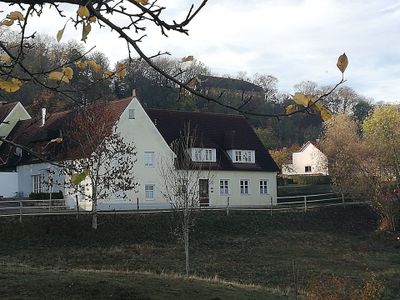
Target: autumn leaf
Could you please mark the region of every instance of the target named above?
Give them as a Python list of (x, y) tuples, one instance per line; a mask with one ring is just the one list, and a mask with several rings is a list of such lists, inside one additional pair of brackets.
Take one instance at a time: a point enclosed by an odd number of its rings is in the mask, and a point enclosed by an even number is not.
[(11, 62), (11, 58), (7, 53), (3, 53), (0, 57), (0, 59), (3, 63), (7, 63)]
[(92, 16), (87, 20), (91, 23), (95, 23), (97, 21), (97, 17), (96, 16)]
[(82, 18), (86, 18), (90, 16), (90, 14), (89, 9), (85, 6), (79, 6), (78, 10), (77, 11), (77, 15)]
[(62, 29), (58, 31), (56, 37), (58, 42), (60, 42), (60, 40), (61, 40), (64, 33), (64, 31), (66, 27), (67, 23), (66, 23)]
[(93, 71), (97, 73), (100, 72), (101, 66), (98, 64), (93, 60), (89, 60), (88, 59), (87, 64)]
[(6, 16), (9, 19), (15, 21), (15, 20), (24, 21), (24, 17), (22, 13), (18, 11), (13, 11), (15, 12), (12, 12)]
[(78, 185), (87, 177), (89, 173), (88, 169), (84, 169), (82, 172), (82, 173), (75, 174), (71, 176), (71, 183), (74, 185)]
[(62, 81), (66, 83), (69, 83), (69, 79), (64, 74), (64, 72), (57, 71), (53, 71), (48, 75), (48, 79), (50, 80), (57, 81)]
[(103, 77), (104, 79), (108, 79), (112, 77), (114, 74), (113, 72), (107, 70), (107, 72), (106, 70), (103, 74)]
[(291, 114), (295, 112), (296, 110), (296, 109), (295, 105), (291, 104), (290, 106), (289, 104), (286, 108), (286, 114)]
[(73, 77), (73, 69), (69, 67), (67, 67), (63, 69), (63, 73), (65, 77), (67, 77), (70, 81)]
[(12, 77), (11, 81), (7, 81), (0, 79), (0, 89), (5, 91), (6, 92), (12, 93), (18, 91), (22, 85), (22, 83), (20, 80), (13, 78)]
[(87, 64), (86, 62), (81, 62), (83, 61), (79, 60), (75, 62), (75, 64), (78, 68), (82, 70), (86, 68)]
[(63, 138), (62, 137), (58, 137), (56, 138), (51, 140), (50, 143), (58, 143), (59, 144), (63, 142)]
[(348, 59), (345, 53), (343, 53), (343, 54), (339, 56), (337, 63), (337, 66), (339, 70), (343, 73), (344, 73), (348, 65)]
[(119, 78), (119, 79), (123, 79), (127, 74), (126, 68), (124, 64), (118, 63), (116, 67), (116, 73)]
[(143, 5), (148, 5), (149, 3), (149, 1), (147, 0), (133, 0), (136, 2)]
[(181, 60), (181, 62), (186, 62), (193, 61), (194, 57), (191, 55), (189, 56), (183, 57)]
[(4, 19), (6, 20), (3, 20), (0, 24), (0, 26), (8, 26), (8, 27), (13, 25), (14, 21), (15, 20)]
[(91, 27), (90, 23), (86, 23), (86, 25), (84, 22), (82, 32), (82, 37), (81, 41), (85, 42), (86, 43), (87, 38), (91, 30)]
[(297, 92), (292, 96), (292, 97), (296, 104), (301, 105), (305, 107), (307, 107), (314, 97), (313, 95), (305, 95), (301, 93)]
[(332, 115), (324, 106), (320, 111), (320, 115), (322, 120), (325, 122), (329, 120), (332, 116)]

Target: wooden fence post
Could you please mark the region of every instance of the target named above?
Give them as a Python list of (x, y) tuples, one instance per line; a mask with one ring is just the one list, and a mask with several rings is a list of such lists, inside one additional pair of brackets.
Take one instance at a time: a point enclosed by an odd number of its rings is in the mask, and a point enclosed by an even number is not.
[(307, 196), (304, 196), (304, 211), (307, 212)]
[(22, 225), (22, 201), (19, 201), (19, 210), (20, 214), (19, 219), (19, 221)]
[(271, 194), (270, 197), (270, 213), (272, 217), (273, 211), (273, 200)]
[(139, 198), (137, 196), (137, 202), (136, 200), (137, 204), (137, 209), (138, 211), (140, 207), (139, 206)]
[(77, 214), (76, 215), (76, 219), (79, 220), (79, 204), (78, 195), (75, 195), (76, 201), (76, 210)]
[(230, 199), (228, 195), (227, 200), (226, 211), (226, 215), (229, 216), (229, 213)]
[(342, 201), (342, 205), (345, 206), (345, 198), (344, 193), (341, 193)]

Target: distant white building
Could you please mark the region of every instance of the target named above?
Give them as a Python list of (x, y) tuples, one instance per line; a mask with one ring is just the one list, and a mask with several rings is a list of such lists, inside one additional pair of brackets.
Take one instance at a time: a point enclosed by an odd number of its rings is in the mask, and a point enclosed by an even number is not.
[(294, 152), (292, 155), (292, 164), (282, 165), (282, 175), (328, 175), (328, 169), (327, 158), (325, 154), (320, 150), (317, 143), (309, 141), (303, 145), (299, 152)]

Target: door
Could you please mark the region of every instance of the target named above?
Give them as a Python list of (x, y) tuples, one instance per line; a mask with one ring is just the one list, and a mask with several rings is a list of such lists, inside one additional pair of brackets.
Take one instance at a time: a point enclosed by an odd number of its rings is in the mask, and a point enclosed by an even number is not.
[(199, 179), (199, 201), (200, 207), (208, 207), (209, 205), (209, 180), (207, 179)]

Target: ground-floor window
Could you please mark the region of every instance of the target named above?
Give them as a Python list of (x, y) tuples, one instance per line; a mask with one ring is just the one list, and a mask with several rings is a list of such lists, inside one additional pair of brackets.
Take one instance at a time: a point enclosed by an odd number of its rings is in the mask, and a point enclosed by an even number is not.
[(154, 200), (155, 196), (155, 185), (153, 184), (146, 184), (145, 187), (145, 199), (148, 200)]
[(220, 182), (220, 195), (229, 195), (229, 180), (225, 179), (221, 179)]
[(243, 179), (241, 180), (240, 181), (240, 193), (243, 194), (249, 194), (249, 180)]
[(45, 189), (44, 184), (44, 175), (42, 174), (38, 174), (36, 175), (32, 175), (32, 179), (33, 189), (32, 188), (33, 193), (39, 193), (44, 192)]
[(268, 181), (264, 179), (261, 179), (259, 183), (259, 186), (260, 194), (268, 194)]

